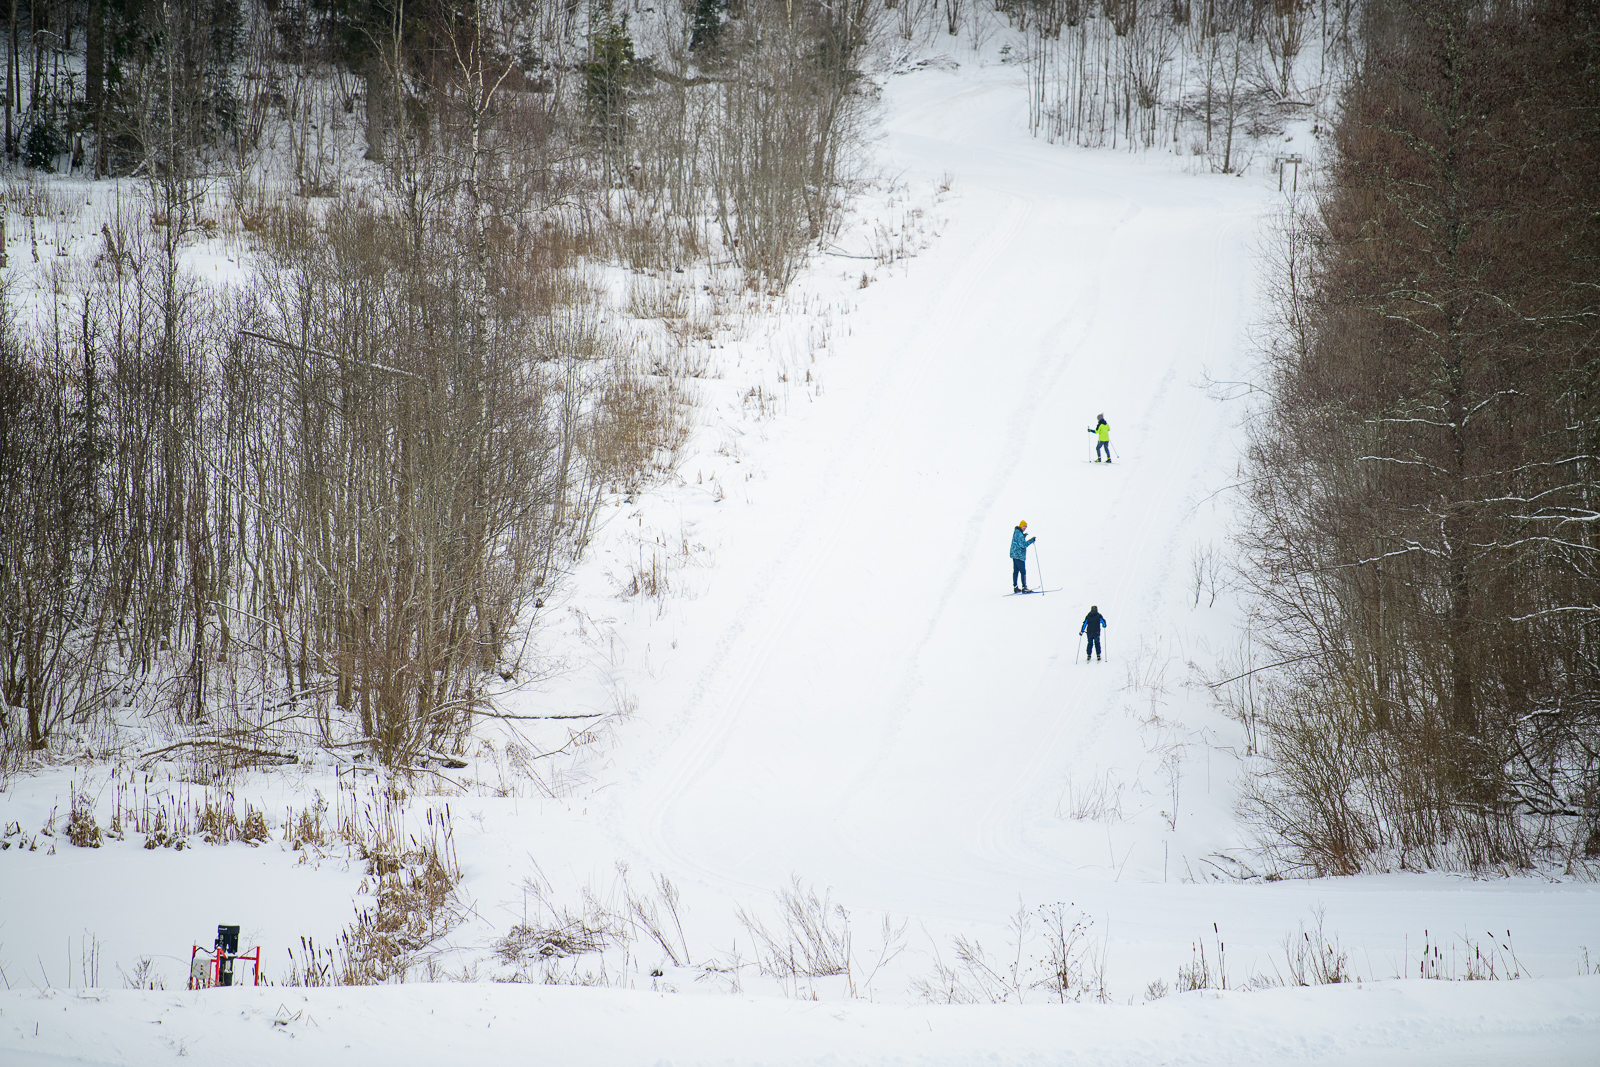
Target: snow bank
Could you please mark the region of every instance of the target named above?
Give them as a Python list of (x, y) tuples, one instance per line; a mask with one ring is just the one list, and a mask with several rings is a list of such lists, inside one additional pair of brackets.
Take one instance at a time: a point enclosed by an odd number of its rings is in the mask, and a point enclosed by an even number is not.
[(11, 1067), (54, 1067), (61, 1064), (166, 1065), (181, 1056), (196, 1064), (400, 1067), (409, 1064), (476, 1063), (619, 1067), (700, 1064), (825, 1065), (881, 1064), (948, 1065), (1349, 1064), (1353, 1065), (1596, 1064), (1600, 1059), (1600, 976), (1507, 983), (1392, 982), (1225, 994), (1187, 994), (1140, 1006), (915, 1007), (865, 1003), (825, 1004), (739, 997), (687, 997), (611, 990), (509, 985), (417, 985), (361, 989), (234, 989), (187, 993), (33, 991), (0, 994), (0, 1058)]

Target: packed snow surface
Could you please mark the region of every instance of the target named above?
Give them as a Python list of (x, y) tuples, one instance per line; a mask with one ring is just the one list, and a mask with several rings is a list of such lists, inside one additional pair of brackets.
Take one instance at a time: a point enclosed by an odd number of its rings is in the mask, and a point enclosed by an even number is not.
[(1116, 1067), (1156, 1064), (1338, 1064), (1373, 1067), (1593, 1064), (1600, 977), (1497, 984), (1409, 982), (1180, 997), (1142, 1006), (996, 1005), (950, 1007), (789, 1001), (770, 998), (706, 997), (539, 986), (408, 986), (353, 989), (211, 990), (211, 995), (88, 991), (5, 996), (1, 1050), (7, 1067), (52, 1067), (72, 1063), (147, 1065), (181, 1062), (240, 1065), (301, 1064), (384, 1067), (400, 1064), (673, 1065), (939, 1065), (1050, 1064)]
[[(1600, 896), (1592, 884), (1551, 877), (1481, 880), (1413, 873), (1329, 880), (1249, 878), (1248, 830), (1235, 815), (1246, 733), (1211, 705), (1200, 677), (1220, 678), (1239, 655), (1238, 601), (1207, 588), (1204, 558), (1227, 541), (1247, 407), (1233, 397), (1249, 374), (1264, 251), (1279, 195), (1272, 177), (1200, 174), (1169, 157), (1055, 147), (1027, 136), (1024, 79), (1012, 66), (944, 68), (889, 77), (871, 166), (929, 197), (927, 247), (890, 268), (866, 259), (868, 226), (849, 227), (797, 286), (837, 310), (828, 347), (774, 417), (724, 431), (725, 447), (687, 459), (678, 484), (614, 508), (568, 604), (590, 641), (567, 649), (572, 668), (520, 702), (527, 713), (600, 705), (611, 691), (636, 702), (589, 787), (551, 798), (467, 796), (450, 801), (475, 921), (452, 936), (483, 948), (526, 913), (529, 876), (556, 901), (608, 885), (624, 863), (638, 884), (664, 873), (682, 890), (690, 956), (753, 952), (736, 909), (776, 922), (773, 894), (796, 879), (848, 907), (862, 967), (854, 1000), (839, 982), (811, 983), (821, 1001), (701, 991), (689, 968), (669, 968), (652, 991), (652, 958), (632, 961), (631, 990), (476, 984), (178, 992), (190, 943), (222, 921), (241, 921), (275, 968), (303, 933), (327, 942), (347, 920), (359, 871), (311, 869), (272, 847), (146, 853), (128, 841), (98, 850), (0, 854), (0, 954), (12, 991), (0, 995), (0, 1061), (8, 1065), (193, 1062), (654, 1064), (1600, 1063), (1600, 978), (1586, 975), (1585, 946), (1600, 951)], [(1020, 1004), (925, 1005), (911, 991), (966, 935), (1007, 964), (1007, 916), (1059, 902), (1086, 924), (1114, 1004), (1056, 1004), (1036, 988)], [(1238, 991), (1252, 977), (1284, 973), (1283, 941), (1320, 914), (1328, 938), (1338, 937), (1360, 984)], [(705, 548), (662, 603), (616, 600), (605, 577), (658, 534)], [(167, 992), (82, 988), (84, 935), (100, 941), (103, 973), (148, 954), (171, 960)], [(1424, 942), (1444, 948), (1458, 977), (1475, 949), (1532, 978), (1491, 982), (1414, 981)], [(1147, 983), (1173, 980), (1203, 942), (1236, 987), (1143, 1000)], [(1021, 518), (1038, 538), (1027, 577), (1045, 595), (1010, 596), (1009, 535)], [(1087, 664), (1075, 636), (1091, 603), (1108, 618), (1106, 659)], [(6, 817), (43, 822), (51, 802), (36, 783), (12, 782)], [(1116, 461), (1094, 464), (1090, 428), (1105, 414)], [(877, 969), (883, 917), (906, 929), (899, 952)], [(716, 495), (688, 468), (720, 462)]]

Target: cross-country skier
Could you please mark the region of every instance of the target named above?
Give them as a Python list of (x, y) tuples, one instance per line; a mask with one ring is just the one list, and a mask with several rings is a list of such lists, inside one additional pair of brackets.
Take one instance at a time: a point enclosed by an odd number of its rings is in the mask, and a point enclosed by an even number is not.
[(1015, 527), (1011, 541), (1010, 554), (1012, 562), (1013, 593), (1024, 593), (1029, 592), (1026, 579), (1026, 557), (1028, 548), (1037, 539), (1026, 537), (1027, 522), (1023, 520)]
[(1109, 438), (1109, 426), (1105, 419), (1103, 414), (1099, 414), (1096, 427), (1087, 430), (1097, 435), (1096, 454), (1095, 462), (1101, 462), (1100, 455), (1104, 450), (1105, 462), (1111, 463), (1111, 456)]
[(1101, 642), (1100, 629), (1109, 625), (1106, 619), (1098, 611), (1097, 606), (1092, 605), (1084, 620), (1079, 635), (1087, 635), (1087, 644), (1084, 661), (1088, 663), (1088, 656), (1092, 652), (1096, 660), (1101, 659)]

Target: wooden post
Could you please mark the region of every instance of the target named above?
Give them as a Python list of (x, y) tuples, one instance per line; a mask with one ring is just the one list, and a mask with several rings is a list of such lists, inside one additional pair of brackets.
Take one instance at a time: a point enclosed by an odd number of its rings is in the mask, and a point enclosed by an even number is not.
[(1298, 179), (1298, 166), (1303, 161), (1303, 157), (1297, 153), (1275, 157), (1274, 161), (1278, 171), (1279, 178), (1278, 191), (1282, 192), (1283, 180), (1283, 170), (1286, 165), (1291, 165), (1295, 168), (1291, 193), (1297, 193)]

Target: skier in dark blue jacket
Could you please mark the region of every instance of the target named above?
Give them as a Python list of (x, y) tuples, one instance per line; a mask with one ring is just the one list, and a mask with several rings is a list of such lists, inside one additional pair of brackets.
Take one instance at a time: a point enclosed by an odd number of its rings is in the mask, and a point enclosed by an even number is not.
[(1096, 660), (1101, 659), (1101, 641), (1100, 632), (1102, 628), (1109, 625), (1106, 619), (1098, 611), (1097, 606), (1092, 605), (1080, 629), (1080, 635), (1087, 635), (1087, 645), (1084, 662), (1088, 662), (1088, 656), (1092, 652)]
[(1011, 542), (1010, 555), (1012, 562), (1013, 593), (1024, 593), (1029, 592), (1026, 579), (1026, 557), (1028, 548), (1037, 539), (1026, 537), (1027, 522), (1022, 519), (1014, 530)]

